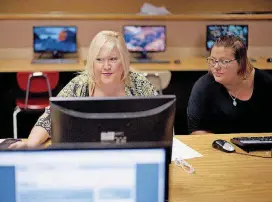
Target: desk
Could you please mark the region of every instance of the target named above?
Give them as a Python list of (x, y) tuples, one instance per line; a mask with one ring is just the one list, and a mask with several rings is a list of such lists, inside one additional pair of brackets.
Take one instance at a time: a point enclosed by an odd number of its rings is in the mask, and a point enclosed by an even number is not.
[[(212, 148), (211, 143), (217, 139), (224, 139), (230, 142), (230, 138), (236, 136), (271, 136), (272, 134), (256, 134), (210, 135), (203, 135), (179, 136), (178, 139), (180, 140), (202, 154), (204, 157), (187, 160), (196, 170), (196, 174), (188, 174), (178, 167), (172, 164), (170, 168), (170, 201), (179, 202), (187, 201), (192, 202), (210, 202), (214, 201), (241, 202), (255, 202), (272, 201), (272, 159), (268, 159), (242, 155), (231, 153), (225, 153)], [(237, 152), (241, 152), (241, 150), (236, 147)]]
[[(196, 170), (196, 174), (188, 174), (181, 168), (176, 166), (172, 163), (170, 166), (170, 181), (169, 185), (170, 193), (170, 201), (177, 202), (212, 202), (216, 201), (241, 202), (256, 202), (271, 201), (272, 193), (272, 159), (241, 155), (234, 153), (225, 153), (215, 149), (211, 145), (214, 140), (219, 139), (224, 139), (228, 141), (233, 137), (238, 136), (272, 136), (272, 133), (262, 133), (260, 134), (247, 134), (217, 135), (213, 134), (209, 135), (198, 135), (176, 136), (178, 139), (203, 155), (204, 157), (187, 160)], [(246, 153), (237, 147), (236, 146), (236, 151)], [(256, 153), (264, 156), (265, 152), (254, 152)], [(46, 144), (47, 145), (51, 144), (49, 139)]]
[[(46, 71), (59, 71), (63, 72), (68, 71), (82, 71), (84, 68), (84, 61), (80, 61), (79, 63), (75, 64), (31, 64), (31, 60), (9, 59), (2, 59), (0, 62), (0, 72), (23, 72)], [(180, 71), (208, 71), (208, 66), (206, 62), (206, 57), (189, 57), (187, 58), (181, 59), (181, 64), (175, 64), (173, 58), (169, 64), (159, 64), (151, 63), (131, 64), (131, 69), (144, 70), (156, 70), (161, 71), (159, 70)], [(272, 70), (272, 63), (267, 63), (265, 58), (257, 58), (257, 61), (252, 63), (256, 68), (267, 70)]]

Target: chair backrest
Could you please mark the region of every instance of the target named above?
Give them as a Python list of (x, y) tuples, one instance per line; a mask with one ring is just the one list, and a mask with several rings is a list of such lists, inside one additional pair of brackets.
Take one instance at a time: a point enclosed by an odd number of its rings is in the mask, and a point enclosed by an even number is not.
[(17, 75), (17, 83), (21, 90), (26, 91), (27, 89), (27, 85), (30, 78), (31, 76), (31, 80), (29, 88), (29, 92), (32, 93), (41, 93), (48, 92), (48, 88), (46, 78), (40, 75), (45, 75), (48, 79), (50, 87), (51, 90), (55, 88), (56, 88), (57, 85), (59, 80), (59, 72), (43, 72), (45, 73), (39, 72), (18, 72)]
[(162, 94), (162, 90), (166, 89), (168, 86), (170, 82), (171, 78), (171, 72), (169, 71), (152, 71), (148, 70), (150, 71), (140, 71), (140, 73), (143, 73), (146, 77), (152, 84), (155, 88), (156, 90), (160, 92), (160, 94)]

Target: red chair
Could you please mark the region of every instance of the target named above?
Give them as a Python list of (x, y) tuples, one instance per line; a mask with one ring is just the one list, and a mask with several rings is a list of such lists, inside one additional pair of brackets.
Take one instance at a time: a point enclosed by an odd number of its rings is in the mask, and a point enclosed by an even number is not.
[[(16, 99), (16, 105), (15, 110), (13, 114), (13, 124), (14, 138), (18, 138), (17, 125), (17, 114), (23, 110), (40, 110), (45, 109), (45, 107), (49, 106), (49, 99), (52, 95), (52, 90), (57, 86), (59, 79), (59, 72), (44, 72), (46, 73), (38, 72), (18, 72), (17, 75), (17, 82), (20, 89), (26, 92), (26, 94), (25, 99)], [(37, 94), (42, 93), (46, 93), (44, 92), (48, 92), (49, 97), (35, 98), (31, 98), (29, 97), (29, 93)]]

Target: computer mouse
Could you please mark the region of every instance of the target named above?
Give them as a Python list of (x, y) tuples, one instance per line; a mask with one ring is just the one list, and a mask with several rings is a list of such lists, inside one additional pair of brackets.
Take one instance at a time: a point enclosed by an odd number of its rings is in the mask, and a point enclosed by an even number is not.
[(267, 61), (268, 63), (272, 63), (272, 58), (268, 58)]
[(224, 140), (218, 139), (219, 140), (215, 140), (212, 144), (212, 146), (216, 149), (220, 150), (221, 151), (227, 152), (228, 153), (235, 152), (235, 148), (232, 145), (232, 144)]
[(174, 61), (175, 64), (180, 64), (182, 62), (178, 59), (177, 59), (175, 60)]

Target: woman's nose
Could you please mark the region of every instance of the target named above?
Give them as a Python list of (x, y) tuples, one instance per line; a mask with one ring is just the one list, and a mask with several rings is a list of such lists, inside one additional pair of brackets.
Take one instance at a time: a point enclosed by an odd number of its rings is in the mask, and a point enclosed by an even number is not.
[(213, 67), (216, 69), (221, 69), (221, 65), (220, 67), (219, 62), (216, 62), (215, 66)]
[(103, 67), (107, 69), (109, 69), (111, 67), (109, 62), (110, 61), (106, 60), (105, 59)]

